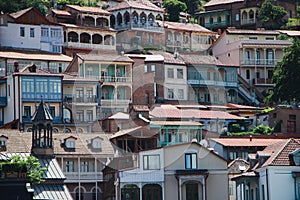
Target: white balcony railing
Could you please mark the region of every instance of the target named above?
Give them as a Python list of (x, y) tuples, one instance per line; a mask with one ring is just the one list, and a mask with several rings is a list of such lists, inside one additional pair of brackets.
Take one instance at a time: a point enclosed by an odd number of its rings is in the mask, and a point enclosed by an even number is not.
[(254, 65), (259, 66), (274, 66), (276, 64), (277, 60), (278, 59), (246, 59), (241, 61), (241, 65), (256, 66)]
[(131, 101), (129, 100), (109, 99), (101, 99), (101, 106), (111, 106), (124, 107), (128, 106)]
[(102, 181), (103, 181), (103, 176), (102, 172), (64, 172), (64, 176), (65, 175), (67, 179), (66, 181), (69, 182), (78, 182), (80, 180), (81, 182)]
[(163, 170), (142, 170), (144, 171), (136, 170), (132, 170), (128, 171), (120, 172), (119, 176), (120, 178), (120, 182), (160, 182), (164, 181), (164, 174)]
[(199, 85), (216, 86), (233, 87), (237, 87), (238, 85), (238, 83), (236, 82), (228, 82), (222, 81), (206, 80), (188, 80), (188, 84), (195, 85)]
[(94, 49), (109, 50), (114, 50), (116, 49), (116, 45), (112, 45), (98, 44), (87, 43), (73, 42), (65, 42), (64, 46), (69, 47), (83, 48), (86, 49), (86, 48), (90, 49)]

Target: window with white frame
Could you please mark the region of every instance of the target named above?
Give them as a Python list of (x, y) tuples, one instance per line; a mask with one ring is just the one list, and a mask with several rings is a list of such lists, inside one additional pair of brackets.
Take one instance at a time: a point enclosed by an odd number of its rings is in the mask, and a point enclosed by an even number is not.
[(82, 110), (77, 110), (76, 113), (76, 120), (80, 121), (84, 121), (84, 111)]
[(146, 170), (155, 170), (160, 169), (160, 156), (158, 155), (144, 155), (143, 158), (143, 169)]
[(55, 28), (51, 28), (50, 33), (51, 38), (54, 38), (61, 37), (61, 29)]
[(70, 138), (65, 141), (65, 146), (68, 148), (75, 148), (75, 139), (74, 138)]
[(167, 71), (167, 77), (170, 78), (174, 78), (174, 70), (172, 68), (168, 68)]
[(49, 37), (49, 29), (44, 27), (42, 27), (41, 30), (41, 37)]
[(197, 169), (197, 154), (195, 153), (186, 153), (185, 156), (185, 168), (188, 169)]
[(81, 161), (81, 165), (80, 169), (81, 167), (81, 172), (89, 172), (89, 165), (88, 161)]
[(30, 28), (30, 37), (33, 38), (35, 37), (35, 29), (34, 28)]
[(172, 89), (168, 89), (168, 98), (170, 99), (174, 99), (174, 90)]
[(177, 78), (179, 79), (183, 79), (183, 69), (177, 69)]
[(61, 46), (53, 45), (52, 46), (52, 52), (59, 53), (63, 52), (62, 51), (62, 47)]
[(178, 99), (182, 99), (180, 100), (184, 99), (184, 90), (182, 89), (178, 89)]
[(25, 27), (20, 27), (20, 35), (21, 37), (25, 37)]
[(92, 143), (92, 147), (96, 149), (101, 149), (102, 147), (102, 140), (98, 138), (96, 139), (94, 139)]
[(240, 17), (241, 16), (237, 13), (235, 16), (235, 20), (238, 21), (239, 21)]
[(65, 161), (65, 169), (64, 167), (65, 170), (63, 171), (68, 172), (74, 172), (75, 171), (74, 166), (74, 161), (68, 160), (69, 161)]
[(87, 121), (93, 121), (93, 110), (87, 110), (86, 113), (87, 117)]

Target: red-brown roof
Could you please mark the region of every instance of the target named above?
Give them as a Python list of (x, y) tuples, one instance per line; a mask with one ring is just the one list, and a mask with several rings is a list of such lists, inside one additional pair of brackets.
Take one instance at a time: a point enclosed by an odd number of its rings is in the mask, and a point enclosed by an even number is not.
[(217, 5), (228, 4), (240, 2), (244, 2), (244, 0), (212, 0), (210, 1), (204, 5), (204, 7), (213, 6)]
[(220, 61), (215, 58), (217, 57), (211, 56), (207, 56), (196, 54), (188, 53), (190, 54), (182, 54), (182, 53), (178, 55), (183, 59), (186, 64), (202, 64), (219, 65), (223, 65)]
[(172, 64), (185, 65), (185, 64), (182, 58), (179, 57), (175, 58), (173, 54), (167, 52), (161, 51), (150, 51), (149, 53), (153, 54), (154, 55), (159, 55), (163, 56), (164, 59), (164, 63)]
[(28, 8), (23, 10), (17, 11), (19, 12), (12, 13), (9, 15), (16, 19), (17, 18), (18, 18), (29, 11), (30, 10), (34, 8), (30, 7)]
[(290, 161), (289, 157), (290, 153), (300, 148), (300, 141), (292, 138), (270, 145), (263, 150), (264, 153), (270, 153), (271, 155), (263, 165), (264, 166), (288, 166), (290, 165)]
[(111, 15), (111, 13), (107, 11), (102, 9), (103, 8), (97, 7), (89, 7), (85, 6), (71, 5), (67, 5), (65, 6), (71, 8), (80, 12), (91, 13), (96, 14), (100, 14)]
[(120, 3), (115, 6), (114, 6), (107, 8), (107, 11), (114, 11), (119, 10), (132, 8), (142, 10), (147, 10), (159, 12), (164, 13), (164, 9), (158, 7), (154, 4), (147, 0), (134, 0), (136, 1), (131, 0), (127, 0)]
[(170, 29), (186, 31), (197, 32), (213, 34), (214, 32), (198, 24), (187, 23), (171, 22), (167, 21), (161, 22), (163, 21), (156, 21), (162, 26), (164, 23), (164, 27), (167, 29)]
[(271, 144), (277, 143), (285, 140), (281, 139), (272, 139), (252, 138), (252, 140), (251, 140), (248, 138), (213, 138), (211, 140), (216, 142), (224, 146), (229, 147), (266, 147)]
[(67, 11), (63, 10), (59, 10), (53, 9), (51, 11), (56, 14), (59, 15), (71, 16), (71, 14)]
[(171, 105), (160, 105), (162, 106), (157, 106), (153, 108), (150, 112), (150, 115), (155, 118), (169, 118), (196, 119), (226, 119), (234, 119), (238, 120), (239, 119), (246, 119), (243, 117), (238, 117), (240, 116), (233, 115), (223, 111), (206, 110), (190, 109), (179, 109), (175, 106)]

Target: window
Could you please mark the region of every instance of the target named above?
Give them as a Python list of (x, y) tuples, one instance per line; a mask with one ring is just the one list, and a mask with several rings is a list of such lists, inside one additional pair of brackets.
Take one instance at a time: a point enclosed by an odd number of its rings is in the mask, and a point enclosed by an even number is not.
[(76, 120), (80, 121), (84, 121), (84, 111), (82, 110), (77, 110), (76, 113)]
[(92, 144), (93, 148), (97, 149), (101, 149), (102, 148), (102, 144), (100, 143), (102, 143), (100, 139), (94, 139)]
[(182, 89), (178, 89), (178, 99), (184, 99), (184, 90)]
[(168, 68), (167, 73), (167, 77), (170, 78), (174, 78), (174, 72), (172, 68)]
[(274, 37), (267, 37), (264, 39), (269, 40), (274, 40)]
[(265, 200), (265, 190), (264, 185), (261, 185), (261, 189), (262, 191), (261, 192), (262, 196), (262, 200)]
[(235, 20), (238, 21), (239, 21), (240, 16), (239, 16), (238, 12), (235, 16)]
[(246, 79), (250, 79), (250, 70), (248, 68), (246, 71)]
[(7, 139), (5, 138), (1, 138), (0, 141), (0, 146), (4, 147), (5, 145), (6, 147), (6, 143)]
[(20, 35), (21, 37), (25, 37), (25, 27), (20, 27)]
[(61, 29), (53, 28), (51, 28), (50, 33), (50, 34), (52, 38), (55, 37), (61, 37)]
[(273, 118), (277, 118), (277, 113), (273, 113)]
[(81, 172), (88, 172), (89, 170), (89, 165), (87, 161), (82, 161), (81, 164)]
[(230, 160), (233, 160), (237, 158), (237, 152), (230, 152), (229, 157)]
[(35, 29), (34, 28), (30, 28), (30, 36), (31, 38), (35, 37)]
[(49, 32), (48, 28), (43, 28), (45, 27), (41, 28), (41, 37), (49, 37)]
[(31, 106), (24, 106), (24, 115), (22, 116), (27, 117), (31, 117)]
[(251, 36), (249, 36), (249, 40), (257, 40), (257, 37)]
[(52, 52), (59, 53), (63, 52), (62, 51), (62, 50), (61, 46), (53, 45), (52, 46)]
[(74, 162), (72, 161), (66, 161), (65, 164), (65, 172), (74, 172)]
[(291, 132), (292, 133), (296, 132), (296, 115), (289, 115), (289, 120), (287, 120), (287, 132)]
[(93, 110), (88, 110), (86, 111), (87, 113), (87, 121), (93, 121)]
[(168, 89), (168, 98), (170, 99), (174, 99), (174, 90), (172, 89)]
[(160, 169), (160, 156), (158, 155), (144, 155), (143, 158), (143, 168), (146, 170), (151, 170)]
[(64, 145), (68, 148), (75, 148), (75, 140), (73, 139), (68, 139), (67, 141), (66, 139), (66, 144)]
[(155, 65), (145, 65), (144, 68), (144, 72), (155, 72)]
[(197, 154), (195, 153), (186, 153), (185, 156), (185, 168), (188, 169), (197, 169)]
[(177, 69), (177, 78), (179, 79), (183, 79), (183, 69)]

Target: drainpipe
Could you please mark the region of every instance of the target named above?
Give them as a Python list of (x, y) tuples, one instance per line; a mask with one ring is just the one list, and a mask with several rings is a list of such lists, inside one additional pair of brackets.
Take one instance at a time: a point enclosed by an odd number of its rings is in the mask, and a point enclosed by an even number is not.
[(267, 198), (265, 199), (269, 200), (269, 189), (268, 176), (268, 169), (266, 169), (266, 187), (267, 191), (266, 192)]

